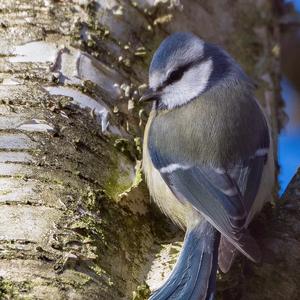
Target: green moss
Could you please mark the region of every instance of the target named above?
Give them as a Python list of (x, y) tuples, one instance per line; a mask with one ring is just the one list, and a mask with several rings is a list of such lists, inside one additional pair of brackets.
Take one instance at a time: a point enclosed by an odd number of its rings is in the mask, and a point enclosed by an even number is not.
[(143, 284), (138, 286), (135, 292), (134, 290), (133, 293), (132, 300), (144, 300), (148, 299), (151, 293), (150, 290), (149, 285), (148, 287), (147, 283), (145, 283)]
[(1, 279), (0, 280), (0, 299), (8, 299), (13, 297), (14, 295), (15, 297), (15, 291), (13, 283), (10, 281), (5, 280)]
[(87, 206), (89, 209), (93, 209), (95, 207), (97, 198), (97, 191), (93, 190), (89, 185), (86, 192), (86, 194), (84, 196), (85, 202)]
[(120, 174), (120, 171), (121, 170), (117, 169), (112, 171), (107, 179), (107, 181), (105, 185), (105, 190), (108, 196), (117, 201), (120, 197), (120, 195), (127, 191), (130, 187), (132, 183), (128, 181), (126, 177), (130, 175), (127, 173)]
[(13, 192), (12, 190), (8, 189), (4, 190), (6, 189), (0, 191), (0, 193), (1, 196), (4, 196)]
[(97, 220), (97, 222), (93, 216), (88, 215), (84, 215), (84, 216), (77, 220), (73, 222), (70, 226), (70, 228), (79, 232), (83, 232), (84, 233), (88, 236), (95, 239), (96, 238), (101, 241), (102, 241), (102, 243), (106, 244), (106, 239), (104, 235), (103, 230), (101, 226), (101, 220)]
[(127, 191), (132, 187), (134, 180), (134, 175), (132, 172), (132, 163), (127, 160), (126, 157), (121, 156), (117, 152), (112, 156), (110, 168), (106, 176), (106, 180), (104, 186), (105, 191), (108, 196), (116, 201), (120, 199), (121, 195)]
[(90, 267), (97, 275), (102, 276), (104, 274), (106, 274), (106, 271), (101, 268), (101, 267), (97, 265), (93, 265)]
[(129, 140), (124, 138), (116, 138), (114, 141), (114, 147), (123, 153), (130, 158), (134, 158), (132, 156), (133, 149), (134, 150)]
[(135, 166), (136, 171), (134, 181), (132, 187), (137, 187), (142, 181), (142, 161), (137, 161), (136, 168)]
[(92, 279), (91, 278), (89, 275), (71, 270), (68, 271), (73, 274), (68, 277), (61, 277), (54, 282), (54, 286), (60, 287), (65, 286), (71, 286), (77, 290), (79, 290), (83, 288), (83, 286), (90, 283)]
[(94, 264), (89, 268), (91, 269), (99, 276), (103, 278), (103, 276), (106, 280), (107, 285), (111, 286), (115, 285), (114, 284), (112, 280), (105, 270), (99, 266), (95, 264)]
[[(107, 195), (113, 199), (117, 201), (128, 193), (134, 188), (137, 187), (142, 180), (141, 163), (137, 158), (141, 157), (141, 141), (139, 137), (137, 137), (132, 140), (130, 140), (123, 138), (117, 138), (113, 140), (113, 146), (117, 151), (111, 153), (110, 171), (108, 173), (106, 177), (106, 181), (104, 185), (104, 189)], [(133, 174), (132, 166), (134, 161), (136, 161), (135, 172)], [(119, 151), (123, 154), (117, 152)]]
[(51, 184), (64, 186), (65, 183), (63, 179), (58, 178), (58, 176), (54, 176), (52, 177), (50, 172), (47, 172), (47, 173), (35, 175), (36, 176), (38, 176), (39, 181), (44, 182), (42, 183), (47, 183)]
[(20, 292), (18, 291), (26, 292), (30, 291), (32, 288), (29, 282), (25, 281), (21, 282), (14, 282), (0, 277), (0, 299), (7, 299), (24, 300), (28, 300), (31, 298), (24, 296), (20, 296)]

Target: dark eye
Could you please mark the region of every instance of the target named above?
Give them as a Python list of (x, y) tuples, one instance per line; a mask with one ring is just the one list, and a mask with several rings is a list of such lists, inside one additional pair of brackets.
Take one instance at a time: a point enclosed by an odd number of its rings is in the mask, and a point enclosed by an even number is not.
[(202, 57), (198, 59), (189, 63), (180, 66), (169, 74), (168, 78), (165, 81), (158, 89), (161, 90), (166, 86), (181, 79), (184, 74), (191, 66), (201, 63), (201, 62), (203, 59)]
[(184, 74), (194, 63), (195, 62), (191, 62), (191, 63), (186, 64), (179, 67), (178, 68), (171, 72), (166, 81), (165, 84), (166, 85), (170, 84), (177, 81), (181, 79)]
[(184, 71), (182, 68), (180, 68), (176, 70), (171, 72), (169, 76), (168, 75), (167, 83), (171, 83), (179, 80), (182, 78)]

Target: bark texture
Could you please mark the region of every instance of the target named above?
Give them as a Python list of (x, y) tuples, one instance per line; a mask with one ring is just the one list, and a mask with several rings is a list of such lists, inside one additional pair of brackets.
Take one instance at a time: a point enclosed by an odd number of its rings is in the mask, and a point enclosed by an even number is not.
[[(299, 283), (300, 281), (299, 262), (300, 254), (300, 216), (299, 212), (300, 202), (300, 170), (298, 170), (282, 197), (277, 203), (276, 207), (266, 207), (264, 211), (253, 225), (252, 230), (257, 233), (263, 253), (263, 261), (261, 265), (256, 266), (245, 261), (242, 265), (243, 271), (240, 278), (240, 290), (235, 299), (295, 299), (299, 299), (300, 295)], [(236, 263), (236, 267), (240, 264)]]
[[(278, 51), (278, 33), (276, 17), (269, 0), (210, 1), (176, 0), (99, 1), (78, 0), (10, 1), (0, 0), (0, 204), (1, 208), (0, 231), (0, 299), (147, 299), (151, 288), (157, 287), (173, 265), (180, 249), (182, 234), (149, 204), (149, 197), (141, 176), (141, 139), (147, 113), (136, 103), (147, 82), (147, 69), (153, 52), (165, 36), (174, 31), (192, 31), (207, 40), (223, 45), (242, 65), (258, 84), (257, 95), (271, 120), (275, 138), (278, 132), (280, 117)], [(293, 267), (293, 260), (285, 253), (282, 274), (276, 265), (281, 246), (277, 246), (279, 252), (274, 254), (274, 261), (264, 263), (262, 268), (240, 261), (231, 273), (220, 278), (220, 299), (281, 299), (283, 290), (293, 288), (290, 299), (299, 294), (296, 285), (297, 268)], [(291, 226), (285, 219), (291, 212), (286, 208), (281, 218), (274, 220), (274, 237), (281, 243), (285, 243), (279, 233), (287, 231), (280, 229)], [(262, 243), (268, 250), (273, 240), (271, 235), (267, 244)], [(284, 268), (287, 262), (291, 263), (291, 274)], [(252, 270), (245, 276), (245, 264)], [(293, 257), (299, 261), (299, 255), (295, 252)]]

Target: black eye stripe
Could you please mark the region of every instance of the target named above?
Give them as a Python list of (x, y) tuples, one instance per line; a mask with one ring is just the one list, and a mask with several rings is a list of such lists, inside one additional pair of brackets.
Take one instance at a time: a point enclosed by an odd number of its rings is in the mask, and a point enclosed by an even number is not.
[(170, 73), (168, 77), (163, 84), (165, 86), (181, 79), (184, 74), (194, 63), (189, 63), (182, 66), (181, 66), (175, 70)]
[(170, 73), (168, 77), (162, 84), (158, 89), (159, 90), (161, 90), (168, 85), (173, 83), (181, 79), (186, 71), (191, 67), (200, 64), (204, 59), (203, 57), (194, 61), (181, 66), (176, 69)]
[(177, 81), (181, 79), (183, 75), (185, 70), (184, 71), (182, 66), (181, 68), (177, 69), (174, 71), (172, 71), (165, 82), (166, 85), (173, 82)]

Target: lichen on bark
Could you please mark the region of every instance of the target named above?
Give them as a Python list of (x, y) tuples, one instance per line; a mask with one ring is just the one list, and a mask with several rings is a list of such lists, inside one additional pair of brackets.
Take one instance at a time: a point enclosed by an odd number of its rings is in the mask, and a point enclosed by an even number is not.
[[(147, 71), (153, 52), (166, 35), (176, 30), (192, 31), (207, 40), (221, 44), (233, 54), (259, 85), (259, 97), (273, 121), (274, 136), (278, 128), (276, 118), (278, 108), (275, 95), (278, 88), (278, 71), (276, 59), (272, 51), (277, 42), (275, 18), (269, 1), (197, 1), (185, 0), (180, 3), (176, 1), (39, 1), (4, 1), (0, 2), (0, 75), (2, 79), (0, 86), (0, 161), (3, 171), (0, 170), (0, 203), (2, 212), (7, 212), (5, 222), (0, 222), (0, 298), (43, 299), (143, 299), (148, 297), (150, 290), (170, 271), (178, 254), (183, 236), (149, 201), (147, 189), (141, 175), (141, 140), (147, 113), (137, 102), (147, 82)], [(233, 276), (242, 272), (242, 263), (237, 263), (235, 270), (220, 283), (222, 297), (227, 294), (228, 288), (242, 283)]]

